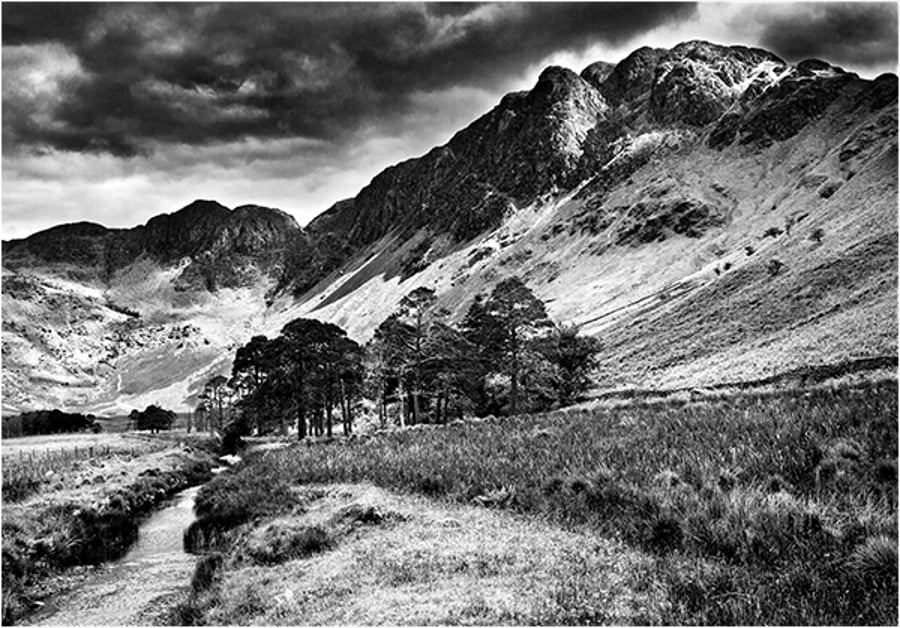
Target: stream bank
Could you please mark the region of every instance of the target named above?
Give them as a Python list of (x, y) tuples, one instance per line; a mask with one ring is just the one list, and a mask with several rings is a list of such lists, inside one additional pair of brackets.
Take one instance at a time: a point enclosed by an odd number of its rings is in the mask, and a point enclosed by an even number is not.
[(48, 599), (43, 609), (29, 618), (28, 625), (154, 625), (166, 623), (166, 614), (188, 590), (197, 557), (183, 551), (183, 533), (194, 517), (193, 510), (194, 500), (202, 485), (197, 485), (177, 493), (167, 506), (155, 512), (140, 525), (138, 540), (125, 556), (95, 572), (72, 589)]
[(184, 489), (206, 482), (212, 477), (214, 458), (207, 449), (174, 443), (171, 449), (133, 457), (92, 461), (83, 468), (73, 468), (66, 476), (62, 486), (43, 491), (20, 503), (4, 504), (2, 565), (3, 571), (3, 624), (30, 622), (32, 613), (42, 614), (46, 601), (79, 582), (103, 575), (108, 569), (108, 563), (123, 556), (139, 538), (138, 530), (147, 515)]

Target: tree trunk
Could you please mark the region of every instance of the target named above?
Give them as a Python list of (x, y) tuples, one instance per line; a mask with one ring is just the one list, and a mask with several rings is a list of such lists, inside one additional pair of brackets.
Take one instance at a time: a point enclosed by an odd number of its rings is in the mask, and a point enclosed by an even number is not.
[(298, 415), (297, 418), (298, 440), (303, 440), (307, 435), (306, 407), (302, 395), (302, 388), (300, 394), (296, 400), (296, 406)]
[(346, 397), (346, 392), (343, 377), (339, 381), (339, 387), (340, 405), (342, 421), (343, 435), (348, 436), (349, 434), (349, 424)]
[(328, 438), (332, 438), (333, 412), (333, 396), (332, 385), (329, 383), (327, 387), (325, 404), (327, 411), (327, 421), (326, 425)]
[(385, 400), (384, 387), (383, 382), (379, 387), (378, 400), (377, 398), (378, 414), (379, 424), (383, 429), (386, 425), (385, 408)]
[(513, 416), (517, 414), (518, 380), (518, 355), (516, 350), (512, 351), (511, 372), (511, 380), (510, 403), (510, 416)]
[(405, 414), (406, 413), (405, 404), (406, 399), (404, 393), (401, 379), (398, 384), (399, 415), (399, 419), (400, 427), (405, 429), (406, 425)]
[(420, 406), (420, 400), (419, 395), (418, 384), (416, 384), (416, 389), (412, 391), (412, 406), (413, 414), (412, 419), (412, 424), (419, 424), (421, 415)]
[(346, 402), (347, 406), (347, 434), (349, 435), (353, 433), (353, 412), (350, 398), (348, 397)]

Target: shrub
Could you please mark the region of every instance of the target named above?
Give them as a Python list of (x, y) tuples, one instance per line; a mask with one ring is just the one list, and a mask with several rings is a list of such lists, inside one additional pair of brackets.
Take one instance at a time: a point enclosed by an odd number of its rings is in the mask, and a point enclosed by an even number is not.
[(331, 544), (331, 539), (327, 531), (319, 526), (294, 526), (273, 522), (251, 537), (247, 544), (247, 552), (254, 561), (261, 564), (275, 564), (298, 558), (302, 558), (328, 549)]
[(879, 483), (890, 486), (894, 486), (897, 484), (898, 476), (897, 460), (881, 459), (876, 464), (874, 470), (875, 481)]
[(781, 229), (773, 226), (774, 227), (770, 227), (764, 232), (763, 237), (773, 237), (773, 238), (777, 237), (783, 233)]
[(191, 583), (192, 591), (196, 593), (204, 591), (212, 585), (216, 577), (224, 562), (223, 554), (215, 552), (201, 557), (197, 564)]
[(868, 539), (854, 551), (847, 562), (848, 566), (857, 577), (867, 580), (878, 582), (888, 583), (892, 581), (896, 584), (898, 565), (898, 544), (897, 539), (884, 535), (880, 535)]
[(787, 267), (784, 263), (777, 259), (771, 259), (767, 264), (767, 270), (770, 276), (776, 276), (780, 274)]
[(647, 545), (650, 550), (660, 554), (664, 554), (681, 548), (684, 540), (684, 533), (681, 521), (676, 517), (669, 515), (662, 515), (655, 519), (652, 523), (647, 541)]

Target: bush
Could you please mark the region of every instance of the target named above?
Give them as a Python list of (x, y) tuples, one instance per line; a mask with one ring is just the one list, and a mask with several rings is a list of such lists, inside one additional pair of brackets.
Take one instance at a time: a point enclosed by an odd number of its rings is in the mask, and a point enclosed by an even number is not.
[(129, 416), (136, 430), (149, 430), (155, 433), (161, 430), (169, 430), (174, 423), (176, 416), (174, 412), (155, 405), (150, 405), (142, 412), (133, 409)]
[(202, 592), (211, 587), (216, 577), (224, 562), (224, 556), (220, 553), (212, 553), (202, 557), (198, 562), (191, 582), (191, 588), (194, 593)]
[(274, 523), (267, 526), (260, 532), (252, 536), (247, 545), (247, 552), (254, 561), (261, 564), (276, 564), (299, 558), (303, 558), (327, 550), (331, 545), (331, 538), (327, 531), (319, 526), (293, 526)]
[(898, 568), (898, 548), (897, 539), (884, 535), (880, 535), (868, 539), (854, 550), (847, 563), (853, 574), (862, 579), (877, 584), (889, 585), (892, 581), (896, 587)]
[(767, 264), (766, 268), (770, 276), (776, 276), (780, 274), (787, 267), (784, 263), (777, 259), (771, 259)]

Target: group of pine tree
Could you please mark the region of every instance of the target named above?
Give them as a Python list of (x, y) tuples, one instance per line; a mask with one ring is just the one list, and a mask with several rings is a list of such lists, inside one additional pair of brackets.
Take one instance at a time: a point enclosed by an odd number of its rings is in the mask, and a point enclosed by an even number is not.
[(544, 303), (516, 276), (498, 282), (489, 295), (477, 295), (458, 327), (448, 323), (449, 312), (438, 306), (434, 289), (418, 287), (403, 298), (397, 310), (379, 325), (370, 341), (364, 347), (348, 337), (345, 331), (334, 324), (302, 318), (289, 322), (274, 339), (258, 335), (236, 350), (231, 379), (219, 375), (206, 383), (199, 409), (207, 426), (236, 435), (279, 431), (283, 434), (295, 423), (298, 437), (332, 435), (338, 420), (344, 435), (352, 434), (355, 414), (365, 405), (381, 424), (444, 423), (467, 415), (512, 414), (539, 411), (572, 403), (587, 390), (599, 347), (598, 340), (580, 334), (577, 326), (557, 325), (549, 319)]

